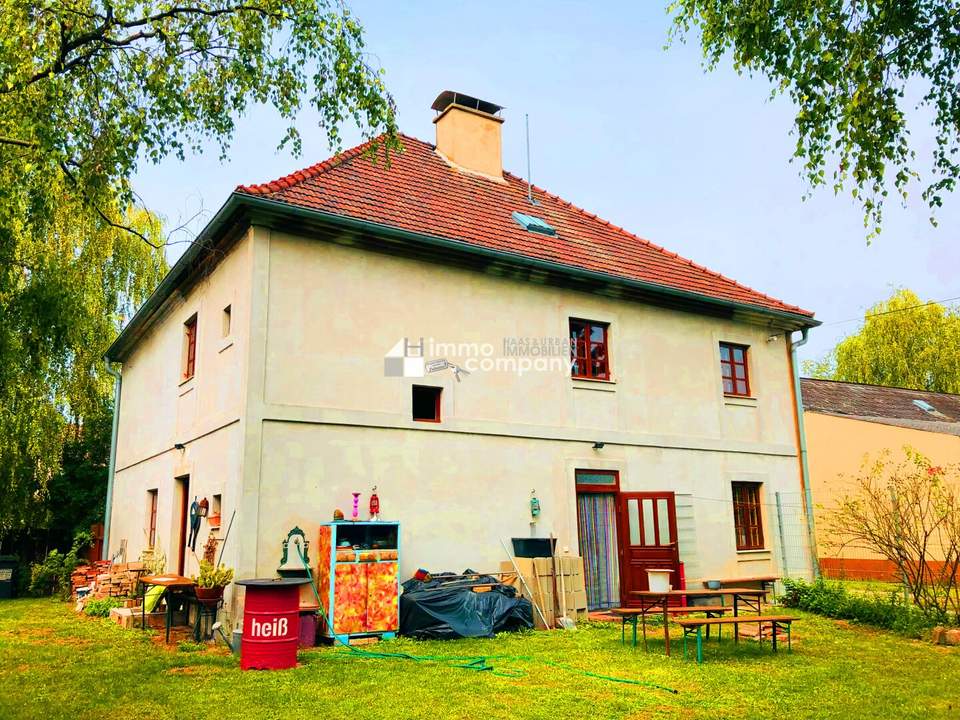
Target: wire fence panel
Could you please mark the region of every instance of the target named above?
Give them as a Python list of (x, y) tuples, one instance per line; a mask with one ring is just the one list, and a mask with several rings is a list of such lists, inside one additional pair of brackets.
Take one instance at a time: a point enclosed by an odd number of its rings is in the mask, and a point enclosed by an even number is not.
[[(763, 529), (765, 546), (771, 550), (771, 557), (776, 572), (782, 577), (810, 580), (813, 575), (808, 531), (803, 493), (799, 492), (774, 493), (763, 504)], [(680, 560), (684, 565), (686, 581), (705, 577), (703, 564), (698, 552), (698, 526), (697, 517), (715, 517), (718, 512), (729, 513), (732, 521), (733, 515), (733, 506), (730, 499), (697, 496), (690, 494), (676, 494), (675, 501)]]
[(773, 507), (768, 509), (768, 514), (776, 525), (776, 533), (774, 539), (774, 547), (782, 578), (789, 578), (810, 580), (813, 574), (808, 529), (803, 494), (799, 492), (777, 492), (774, 498)]

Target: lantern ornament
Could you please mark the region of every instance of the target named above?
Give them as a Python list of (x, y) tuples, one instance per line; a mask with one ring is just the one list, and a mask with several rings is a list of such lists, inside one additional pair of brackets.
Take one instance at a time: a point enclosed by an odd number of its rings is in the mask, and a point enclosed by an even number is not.
[(361, 494), (360, 492), (352, 492), (353, 498), (352, 521), (358, 521), (359, 517), (359, 498)]
[(530, 507), (530, 512), (531, 516), (535, 521), (541, 513), (541, 507), (540, 502), (536, 495), (536, 489), (531, 490)]
[(370, 521), (380, 521), (380, 505), (377, 493), (377, 485), (372, 488), (369, 504)]

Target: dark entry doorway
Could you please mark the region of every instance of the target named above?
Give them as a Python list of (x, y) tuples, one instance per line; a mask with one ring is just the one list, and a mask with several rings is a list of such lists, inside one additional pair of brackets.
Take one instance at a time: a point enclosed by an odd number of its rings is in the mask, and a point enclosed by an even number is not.
[(619, 477), (617, 471), (600, 471), (576, 470), (578, 533), (580, 551), (584, 561), (585, 583), (588, 609), (599, 610), (619, 606), (621, 602), (620, 583), (620, 567), (618, 545), (617, 497), (619, 489)]
[(186, 564), (188, 523), (189, 523), (189, 475), (175, 478), (174, 499), (173, 507), (180, 511), (177, 526), (177, 535), (174, 546), (177, 553), (177, 573), (184, 576)]

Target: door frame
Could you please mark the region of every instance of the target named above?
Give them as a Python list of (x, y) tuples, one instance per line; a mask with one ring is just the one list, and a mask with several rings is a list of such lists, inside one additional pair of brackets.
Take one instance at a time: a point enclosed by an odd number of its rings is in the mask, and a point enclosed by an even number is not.
[(178, 575), (184, 575), (186, 567), (187, 547), (190, 502), (189, 497), (190, 474), (175, 477), (175, 494), (179, 494), (178, 499), (175, 495), (174, 506), (179, 510), (180, 516), (177, 526), (178, 534), (175, 545), (177, 554), (177, 569)]
[(679, 581), (679, 546), (677, 534), (676, 503), (676, 493), (670, 489), (661, 491), (630, 491), (617, 493), (617, 533), (620, 558), (620, 579), (621, 607), (629, 607), (637, 604), (629, 598), (625, 570), (628, 548), (635, 547), (629, 541), (629, 523), (621, 521), (626, 516), (628, 500), (634, 499), (638, 501), (639, 525), (641, 536), (641, 543), (643, 543), (645, 532), (642, 513), (642, 500), (647, 499), (652, 500), (654, 532), (659, 536), (659, 512), (656, 501), (667, 496), (668, 506), (672, 511), (668, 520), (668, 527), (672, 541), (667, 545), (652, 546), (663, 548), (672, 547), (671, 566), (674, 572), (675, 581)]
[[(614, 535), (618, 546), (617, 551), (617, 570), (619, 582), (619, 600), (622, 607), (623, 603), (622, 581), (623, 577), (622, 566), (622, 552), (619, 546), (621, 542), (620, 531), (620, 471), (613, 469), (594, 469), (583, 467), (575, 467), (574, 474), (576, 522), (578, 545), (581, 558), (585, 556), (585, 548), (581, 546), (581, 540), (579, 536), (580, 520), (580, 511), (579, 504), (576, 500), (576, 496), (580, 494), (606, 494), (614, 496), (614, 518), (616, 525)], [(615, 481), (611, 484), (581, 484), (576, 481), (577, 475), (582, 472), (591, 474), (611, 476)]]

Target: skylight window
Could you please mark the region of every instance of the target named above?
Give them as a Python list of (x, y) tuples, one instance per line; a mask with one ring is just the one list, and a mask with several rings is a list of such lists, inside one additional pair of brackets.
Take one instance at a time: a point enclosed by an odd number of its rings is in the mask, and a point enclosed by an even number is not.
[(514, 220), (528, 231), (550, 236), (555, 236), (558, 232), (543, 219), (515, 211), (511, 214)]
[(922, 410), (928, 413), (935, 413), (937, 412), (936, 408), (927, 402), (923, 400), (919, 399), (912, 400), (913, 404)]

